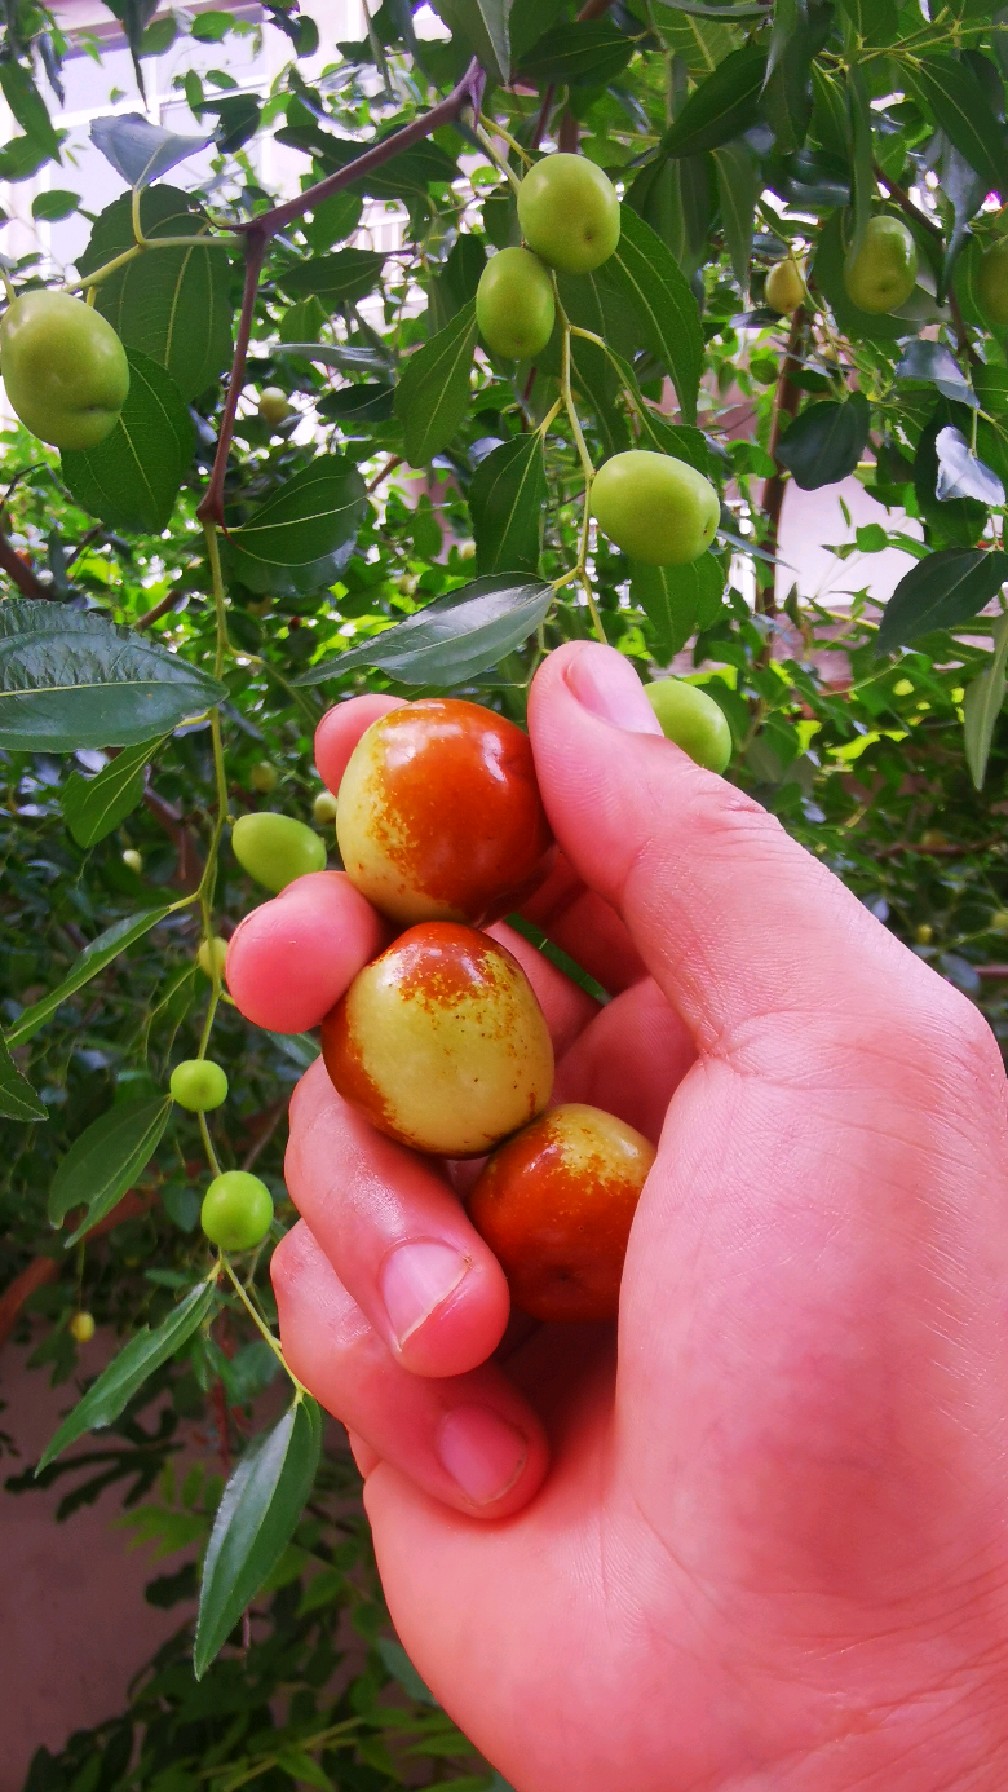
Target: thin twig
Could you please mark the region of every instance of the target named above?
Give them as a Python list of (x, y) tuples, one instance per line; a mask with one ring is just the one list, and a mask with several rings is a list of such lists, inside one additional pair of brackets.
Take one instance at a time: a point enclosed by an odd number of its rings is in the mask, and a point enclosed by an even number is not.
[[(777, 387), (776, 404), (769, 452), (775, 463), (781, 438), (785, 429), (796, 414), (801, 394), (795, 378), (801, 363), (809, 317), (805, 307), (799, 307), (792, 316), (787, 347)], [(764, 482), (763, 507), (766, 529), (762, 545), (773, 558), (768, 562), (760, 562), (757, 583), (757, 611), (771, 617), (776, 611), (776, 580), (778, 544), (785, 489), (784, 470), (775, 464), (775, 472)]]

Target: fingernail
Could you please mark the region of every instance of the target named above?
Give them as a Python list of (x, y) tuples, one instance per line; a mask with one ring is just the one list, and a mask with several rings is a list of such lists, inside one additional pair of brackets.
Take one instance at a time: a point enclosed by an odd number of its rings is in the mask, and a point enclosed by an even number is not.
[(390, 1325), (400, 1349), (409, 1338), (459, 1286), (471, 1266), (471, 1260), (446, 1243), (435, 1240), (419, 1240), (397, 1247), (386, 1258), (380, 1274), (380, 1289)]
[(585, 642), (571, 657), (565, 671), (565, 680), (576, 699), (590, 712), (626, 731), (647, 734), (661, 734), (661, 727), (637, 674), (628, 660), (616, 650)]
[(514, 1484), (524, 1469), (528, 1453), (526, 1442), (521, 1433), (489, 1408), (473, 1405), (456, 1407), (444, 1416), (438, 1434), (438, 1452), (442, 1465), (468, 1499), (478, 1505), (486, 1505), (504, 1496)]

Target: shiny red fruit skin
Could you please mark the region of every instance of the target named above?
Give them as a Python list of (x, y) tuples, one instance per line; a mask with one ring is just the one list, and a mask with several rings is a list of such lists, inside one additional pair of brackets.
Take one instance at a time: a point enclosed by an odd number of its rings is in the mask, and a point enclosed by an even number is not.
[(350, 880), (384, 913), (405, 924), (433, 918), (463, 920), (476, 925), (501, 917), (535, 886), (553, 840), (539, 792), (529, 738), (513, 722), (466, 700), (433, 698), (402, 705), (379, 718), (365, 732), (350, 759), (339, 788), (335, 835)]
[(635, 1210), (656, 1151), (649, 1141), (613, 1116), (581, 1103), (554, 1106), (496, 1149), (489, 1158), (466, 1201), (469, 1219), (499, 1260), (507, 1276), (513, 1305), (544, 1321), (603, 1321), (617, 1317), (623, 1265)]
[(550, 1097), (553, 1075), (553, 1051), (547, 1024), (526, 975), (515, 958), (489, 936), (458, 923), (434, 921), (413, 926), (361, 971), (322, 1023), (322, 1053), (330, 1079), (339, 1094), (381, 1132), (417, 1150), (454, 1158), (480, 1155), (542, 1111)]

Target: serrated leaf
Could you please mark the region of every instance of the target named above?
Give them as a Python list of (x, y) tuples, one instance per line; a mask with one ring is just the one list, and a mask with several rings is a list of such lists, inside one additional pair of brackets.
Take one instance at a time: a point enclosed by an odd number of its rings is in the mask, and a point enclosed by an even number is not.
[(972, 499), (991, 507), (1002, 507), (1005, 502), (1005, 488), (999, 476), (972, 452), (963, 434), (952, 425), (940, 429), (935, 439), (935, 452), (937, 460), (936, 497), (941, 501)]
[(201, 1679), (248, 1605), (278, 1563), (293, 1534), (314, 1483), (321, 1450), (322, 1422), (319, 1406), (309, 1396), (298, 1398), (271, 1431), (251, 1444), (226, 1485), (218, 1508), (203, 1564), (193, 1661), (195, 1676)]
[(481, 573), (537, 573), (540, 556), (543, 508), (547, 499), (542, 438), (534, 431), (504, 443), (481, 461), (473, 478), (468, 496), (477, 550), (477, 563)]
[(703, 338), (697, 302), (670, 251), (648, 224), (631, 209), (623, 207), (620, 239), (614, 254), (598, 269), (597, 278), (632, 306), (640, 328), (642, 343), (658, 357), (674, 382), (682, 411), (688, 422), (695, 418), (703, 359)]
[(1001, 590), (1008, 576), (1008, 551), (952, 548), (936, 551), (905, 573), (888, 601), (876, 639), (877, 652), (885, 652), (937, 629), (954, 628), (976, 616)]
[(318, 297), (331, 310), (338, 304), (345, 304), (362, 299), (377, 289), (387, 257), (384, 253), (347, 247), (332, 254), (313, 258), (277, 272), (278, 285), (294, 298)]
[(1004, 705), (1006, 693), (1006, 659), (1008, 655), (1008, 618), (1000, 617), (992, 630), (995, 649), (991, 663), (966, 688), (963, 701), (964, 723), (964, 741), (967, 761), (975, 788), (979, 791), (983, 786), (995, 727)]
[(309, 565), (341, 549), (349, 550), (361, 526), (366, 508), (365, 486), (355, 463), (338, 455), (321, 455), (272, 494), (241, 524), (229, 528), (227, 536), (228, 559), (242, 578), (246, 566), (296, 567)]
[(9, 1047), (32, 1038), (62, 1003), (99, 973), (115, 958), (148, 932), (171, 912), (171, 904), (165, 904), (140, 914), (121, 919), (105, 930), (83, 950), (68, 974), (54, 989), (24, 1010), (8, 1031), (6, 1037)]
[(631, 596), (647, 616), (653, 632), (654, 657), (660, 664), (668, 664), (696, 632), (713, 626), (721, 615), (726, 576), (722, 560), (711, 553), (705, 553), (694, 562), (681, 566), (648, 566), (631, 561)]
[(14, 1062), (4, 1040), (0, 1037), (0, 1114), (5, 1118), (27, 1123), (48, 1120), (48, 1112), (30, 1083)]
[(87, 778), (75, 770), (61, 789), (61, 807), (68, 830), (77, 845), (87, 848), (108, 836), (142, 800), (145, 786), (145, 768), (166, 737), (158, 737), (121, 752), (95, 776)]
[[(127, 347), (141, 352), (167, 371), (184, 399), (197, 398), (229, 365), (233, 351), (232, 328), (234, 311), (230, 257), (236, 250), (195, 246), (182, 249), (160, 248), (140, 255), (102, 282), (95, 292), (95, 305), (116, 330)], [(212, 238), (210, 221), (187, 194), (170, 186), (144, 190), (140, 203), (141, 229), (152, 241), (165, 237)], [(127, 193), (104, 210), (95, 221), (89, 241), (78, 265), (85, 276), (131, 248), (134, 243), (131, 196)]]
[(131, 347), (126, 350), (130, 368), (130, 387), (118, 421), (110, 433), (92, 449), (64, 451), (62, 461), (64, 480), (76, 501), (113, 530), (159, 532), (168, 526), (195, 451), (195, 431), (189, 409), (174, 379), (155, 361)]
[(480, 579), (439, 599), (368, 640), (340, 654), (332, 654), (297, 681), (301, 684), (322, 684), (361, 667), (379, 667), (408, 684), (450, 687), (463, 684), (522, 645), (544, 619), (553, 601), (552, 587), (538, 580), (520, 581), (501, 577)]
[(762, 183), (759, 165), (752, 151), (744, 144), (727, 144), (714, 152), (721, 215), (726, 241), (736, 280), (744, 299), (748, 297), (755, 207)]
[(147, 1166), (163, 1135), (172, 1106), (169, 1097), (145, 1098), (121, 1102), (92, 1122), (70, 1147), (57, 1168), (50, 1189), (48, 1207), (49, 1223), (58, 1227), (73, 1208), (85, 1206), (85, 1217), (65, 1243), (70, 1247), (114, 1207)]
[(213, 708), (225, 694), (223, 687), (201, 670), (149, 640), (114, 626), (105, 617), (45, 601), (11, 599), (0, 606), (0, 746), (27, 751), (71, 751), (84, 747), (130, 746), (168, 732), (180, 723)]
[(92, 142), (109, 161), (129, 187), (144, 186), (187, 159), (202, 152), (213, 140), (211, 136), (187, 137), (151, 124), (141, 113), (130, 113), (99, 117), (92, 121), (89, 133)]
[(198, 1283), (157, 1329), (143, 1327), (97, 1378), (77, 1405), (63, 1421), (40, 1458), (36, 1472), (41, 1472), (69, 1445), (86, 1432), (113, 1423), (143, 1383), (197, 1331), (212, 1308), (215, 1296), (214, 1281)]
[(778, 444), (776, 455), (778, 462), (791, 471), (796, 484), (806, 491), (837, 483), (856, 469), (867, 442), (870, 422), (870, 408), (863, 394), (858, 393), (843, 401), (824, 401), (807, 406), (789, 426)]
[(691, 94), (664, 135), (659, 146), (661, 153), (678, 157), (717, 147), (741, 135), (755, 123), (760, 114), (760, 102), (766, 71), (766, 48), (753, 42), (732, 51)]
[(917, 100), (928, 119), (935, 119), (972, 168), (980, 175), (989, 188), (1008, 189), (1008, 133), (1003, 122), (995, 117), (983, 87), (967, 64), (947, 57), (924, 57), (906, 64), (903, 74), (907, 88)]
[(446, 326), (404, 362), (396, 388), (395, 413), (403, 426), (405, 457), (412, 465), (423, 466), (450, 444), (468, 409), (471, 373), (477, 330), (474, 299), (462, 307)]

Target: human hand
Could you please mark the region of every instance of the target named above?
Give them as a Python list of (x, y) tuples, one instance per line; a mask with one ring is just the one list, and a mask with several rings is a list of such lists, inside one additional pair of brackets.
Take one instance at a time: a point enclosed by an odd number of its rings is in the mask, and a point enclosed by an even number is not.
[[(273, 1258), (283, 1343), (293, 1370), (353, 1432), (392, 1620), (420, 1672), (465, 1731), (521, 1792), (980, 1792), (1001, 1792), (1008, 1779), (1008, 1231), (1005, 1077), (994, 1041), (974, 1008), (897, 941), (766, 813), (663, 741), (631, 667), (616, 654), (581, 642), (554, 652), (533, 682), (529, 720), (541, 790), (564, 858), (529, 912), (614, 995), (601, 1010), (505, 928), (495, 928), (530, 968), (557, 1042), (557, 1098), (595, 1101), (661, 1141), (626, 1256), (619, 1328), (533, 1327), (507, 1334), (507, 1290), (495, 1262), (469, 1227), (447, 1171), (380, 1138), (340, 1102), (318, 1063), (294, 1093), (287, 1176), (302, 1218)], [(338, 872), (305, 878), (242, 922), (228, 956), (231, 993), (254, 1021), (293, 1029), (316, 1023), (388, 932)], [(319, 729), (319, 767), (330, 784), (382, 698), (362, 698), (333, 710)]]

